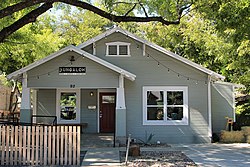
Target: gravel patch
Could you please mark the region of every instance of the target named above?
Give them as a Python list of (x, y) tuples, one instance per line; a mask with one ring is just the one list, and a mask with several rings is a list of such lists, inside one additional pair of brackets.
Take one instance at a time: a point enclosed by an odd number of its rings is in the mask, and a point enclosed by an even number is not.
[[(155, 167), (194, 167), (198, 166), (189, 158), (183, 153), (180, 151), (141, 151), (140, 154), (140, 156), (135, 157), (129, 156), (127, 166), (132, 167), (144, 167), (148, 166)], [(125, 166), (125, 151), (121, 151), (120, 154), (120, 159), (122, 163), (123, 166)]]

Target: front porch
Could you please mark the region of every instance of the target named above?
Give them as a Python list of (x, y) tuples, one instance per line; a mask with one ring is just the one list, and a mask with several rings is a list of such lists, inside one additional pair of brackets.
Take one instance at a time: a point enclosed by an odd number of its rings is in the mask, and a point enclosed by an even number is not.
[[(125, 117), (126, 111), (124, 103), (124, 95), (124, 89), (119, 88), (99, 89), (85, 89), (32, 89), (28, 92), (30, 99), (29, 104), (32, 104), (32, 109), (21, 109), (21, 116), (20, 123), (28, 123), (46, 125), (72, 125), (81, 126), (81, 131), (83, 132), (81, 135), (81, 147), (89, 148), (102, 147), (113, 147), (114, 138), (118, 139), (124, 139), (126, 136), (126, 126)], [(66, 107), (71, 108), (71, 110), (67, 110)], [(82, 127), (83, 124), (87, 126)]]

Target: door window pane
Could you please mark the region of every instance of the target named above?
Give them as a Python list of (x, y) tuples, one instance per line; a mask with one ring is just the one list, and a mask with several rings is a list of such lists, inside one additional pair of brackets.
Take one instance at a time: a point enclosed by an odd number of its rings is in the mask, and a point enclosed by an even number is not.
[(75, 92), (61, 92), (60, 105), (60, 114), (61, 120), (76, 120), (76, 101), (77, 97)]
[(115, 96), (111, 95), (103, 95), (102, 98), (102, 103), (115, 103)]

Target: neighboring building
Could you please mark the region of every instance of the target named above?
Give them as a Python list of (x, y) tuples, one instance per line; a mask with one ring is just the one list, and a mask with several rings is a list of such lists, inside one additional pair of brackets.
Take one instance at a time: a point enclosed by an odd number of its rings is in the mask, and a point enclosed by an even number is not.
[[(77, 46), (68, 46), (9, 75), (8, 79), (22, 79), (23, 88), (21, 110), (21, 122), (30, 122), (31, 115), (48, 115), (57, 116), (57, 124), (73, 124), (88, 123), (88, 127), (84, 131), (88, 133), (114, 133), (119, 141), (123, 139), (130, 134), (134, 138), (144, 140), (149, 134), (154, 134), (153, 141), (160, 141), (166, 143), (199, 143), (210, 142), (212, 133), (217, 133), (226, 127), (226, 117), (234, 117), (234, 85), (222, 82), (225, 77), (201, 66), (150, 42), (140, 38), (133, 34), (120, 28), (116, 27), (104, 33)], [(33, 98), (33, 112), (31, 108), (31, 89)]]
[(9, 106), (10, 100), (11, 88), (7, 86), (6, 86), (0, 82), (0, 100), (1, 98), (0, 103), (0, 120), (6, 115), (7, 117)]

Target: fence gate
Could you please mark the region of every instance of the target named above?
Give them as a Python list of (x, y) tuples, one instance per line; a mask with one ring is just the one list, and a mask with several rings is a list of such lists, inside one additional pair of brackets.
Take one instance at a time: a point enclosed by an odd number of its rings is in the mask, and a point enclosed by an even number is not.
[(3, 165), (61, 165), (80, 165), (80, 126), (22, 126), (4, 125), (0, 125), (0, 164)]

